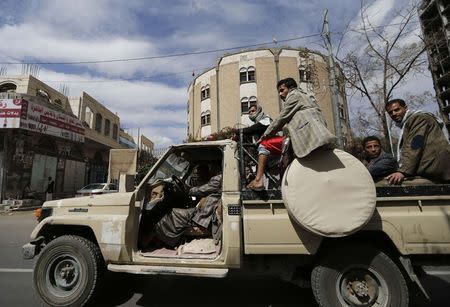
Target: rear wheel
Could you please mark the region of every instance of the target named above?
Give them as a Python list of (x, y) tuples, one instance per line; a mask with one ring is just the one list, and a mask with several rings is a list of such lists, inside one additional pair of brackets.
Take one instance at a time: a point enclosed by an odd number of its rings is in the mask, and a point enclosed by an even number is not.
[(92, 297), (99, 284), (99, 280), (103, 272), (103, 260), (98, 246), (86, 239), (78, 236), (67, 235), (57, 238), (52, 241), (45, 247), (37, 261), (34, 271), (34, 285), (36, 290), (44, 304), (52, 306), (81, 306), (87, 303)]
[(361, 247), (343, 248), (341, 250), (330, 252), (312, 272), (312, 279), (311, 284), (314, 295), (319, 305), (323, 307), (336, 306), (369, 306), (392, 307), (404, 307), (408, 306), (408, 290), (406, 282), (401, 272), (395, 263), (384, 253), (368, 246)]

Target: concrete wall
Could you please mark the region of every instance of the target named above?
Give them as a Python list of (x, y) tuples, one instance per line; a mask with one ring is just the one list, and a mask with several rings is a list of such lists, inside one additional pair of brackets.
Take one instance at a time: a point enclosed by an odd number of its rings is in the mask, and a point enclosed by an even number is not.
[[(99, 102), (85, 92), (84, 91), (80, 97), (70, 97), (70, 104), (72, 108), (78, 108), (77, 112), (81, 121), (85, 123), (86, 128), (85, 131), (86, 137), (99, 143), (115, 149), (122, 148), (119, 143), (119, 137), (120, 121), (119, 117), (104, 106)], [(100, 114), (102, 117), (101, 131), (96, 131), (96, 114)], [(109, 135), (106, 135), (106, 129), (105, 125), (107, 119), (110, 123)], [(117, 139), (113, 138), (114, 125), (117, 125)]]
[(31, 75), (20, 75), (16, 76), (0, 76), (0, 86), (4, 84), (11, 83), (16, 85), (16, 93), (25, 94), (32, 96), (39, 96), (43, 98), (56, 107), (62, 109), (66, 113), (73, 114), (69, 102), (68, 98), (63, 94), (41, 81)]

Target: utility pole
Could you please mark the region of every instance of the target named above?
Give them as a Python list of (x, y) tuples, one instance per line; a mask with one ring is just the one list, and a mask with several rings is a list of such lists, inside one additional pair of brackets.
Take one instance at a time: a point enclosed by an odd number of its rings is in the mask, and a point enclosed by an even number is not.
[(140, 144), (141, 146), (140, 142), (141, 144), (140, 135), (140, 127), (138, 127), (138, 135), (137, 139), (138, 145), (137, 143), (138, 147), (138, 153), (140, 150)]
[(333, 115), (333, 119), (336, 137), (338, 138), (338, 148), (343, 149), (343, 140), (341, 120), (340, 116), (339, 107), (340, 98), (337, 77), (336, 67), (333, 56), (330, 35), (328, 20), (328, 10), (326, 9), (324, 14), (323, 29), (321, 34), (324, 39), (325, 43), (328, 53), (328, 63), (330, 83), (331, 91), (331, 95)]

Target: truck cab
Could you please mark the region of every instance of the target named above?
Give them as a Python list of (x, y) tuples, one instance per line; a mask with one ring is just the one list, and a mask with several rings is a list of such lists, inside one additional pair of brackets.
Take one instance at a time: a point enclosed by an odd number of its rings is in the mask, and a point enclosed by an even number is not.
[[(120, 185), (119, 193), (103, 194), (44, 202), (38, 224), (33, 231), (30, 243), (24, 246), (24, 257), (29, 259), (39, 255), (34, 272), (34, 283), (38, 294), (44, 304), (61, 306), (84, 305), (94, 296), (105, 269), (116, 272), (156, 275), (160, 274), (223, 278), (232, 270), (242, 270), (250, 273), (262, 272), (276, 275), (283, 279), (299, 284), (306, 277), (320, 306), (352, 306), (357, 305), (408, 306), (410, 288), (417, 287), (423, 290), (417, 275), (426, 268), (448, 265), (450, 250), (450, 185), (423, 184), (395, 187), (378, 187), (376, 209), (370, 221), (359, 232), (340, 238), (329, 238), (310, 232), (297, 223), (286, 208), (280, 190), (274, 189), (258, 192), (244, 189), (242, 159), (238, 144), (230, 140), (190, 143), (171, 147), (136, 186), (130, 185), (126, 176), (119, 177), (128, 183)], [(186, 187), (195, 182), (198, 166), (203, 163), (211, 163), (220, 161), (222, 178), (221, 188), (214, 212), (216, 231), (220, 231), (220, 236), (214, 236), (210, 230), (199, 232), (194, 227), (185, 230), (181, 243), (171, 247), (158, 243), (144, 244), (145, 238), (152, 235), (156, 223), (172, 209), (190, 210), (199, 206), (200, 199), (189, 196)], [(154, 202), (153, 193), (158, 200)]]

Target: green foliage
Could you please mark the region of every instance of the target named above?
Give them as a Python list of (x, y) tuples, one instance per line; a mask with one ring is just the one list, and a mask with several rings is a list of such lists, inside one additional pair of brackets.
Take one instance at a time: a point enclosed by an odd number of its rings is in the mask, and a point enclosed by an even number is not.
[(137, 174), (136, 178), (138, 182), (140, 182), (148, 172), (158, 160), (158, 159), (151, 154), (145, 151), (142, 150), (138, 152), (137, 170)]
[(187, 139), (182, 142), (186, 143), (196, 142), (207, 141), (214, 141), (219, 140), (230, 139), (234, 133), (234, 129), (231, 127), (224, 127), (219, 131), (211, 134), (206, 137), (199, 139), (195, 138), (193, 135), (188, 135)]

